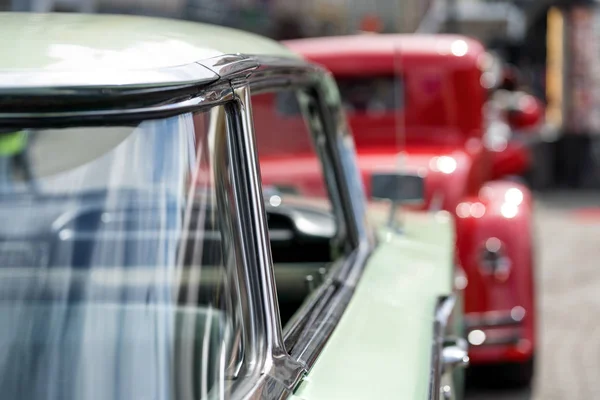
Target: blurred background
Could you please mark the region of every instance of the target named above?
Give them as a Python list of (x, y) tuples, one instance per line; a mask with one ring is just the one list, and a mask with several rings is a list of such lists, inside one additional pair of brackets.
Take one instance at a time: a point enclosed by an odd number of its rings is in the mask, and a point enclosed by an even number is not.
[(534, 148), (535, 164), (529, 174), (530, 183), (536, 190), (575, 189), (600, 189), (600, 146), (596, 139), (600, 130), (600, 80), (593, 77), (600, 68), (600, 51), (597, 37), (600, 33), (600, 4), (590, 0), (316, 0), (293, 1), (289, 0), (0, 0), (0, 10), (47, 12), (54, 11), (151, 15), (211, 23), (246, 30), (280, 40), (308, 37), (351, 34), (359, 32), (444, 33), (458, 33), (478, 38), (493, 52), (514, 68), (516, 86), (540, 99), (546, 106), (545, 124), (538, 133), (541, 140)]
[(359, 32), (382, 33), (456, 33), (478, 38), (510, 68), (512, 89), (522, 90), (536, 96), (543, 105), (543, 123), (538, 126), (532, 151), (533, 159), (527, 178), (537, 197), (538, 285), (541, 353), (537, 363), (536, 381), (532, 388), (510, 393), (470, 390), (470, 399), (591, 399), (597, 396), (596, 381), (600, 374), (600, 336), (595, 333), (600, 327), (595, 317), (600, 312), (600, 247), (597, 239), (600, 235), (600, 70), (600, 2), (566, 0), (301, 0), (0, 0), (0, 10), (9, 11), (108, 13), (149, 15), (205, 22), (247, 30), (279, 40), (307, 37), (351, 34)]

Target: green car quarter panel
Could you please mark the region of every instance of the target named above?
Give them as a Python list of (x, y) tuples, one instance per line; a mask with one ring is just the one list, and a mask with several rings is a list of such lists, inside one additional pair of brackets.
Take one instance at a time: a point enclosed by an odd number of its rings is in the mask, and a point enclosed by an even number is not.
[(454, 236), (452, 222), (445, 212), (436, 214), (414, 213), (404, 215), (405, 223), (401, 234), (386, 230), (381, 230), (379, 244), (370, 258), (349, 305), (342, 318), (313, 368), (294, 394), (294, 400), (357, 399), (386, 399), (399, 396), (404, 399), (426, 399), (428, 392), (435, 307), (438, 296), (451, 294), (453, 285), (453, 250)]
[(0, 58), (0, 70), (31, 70), (81, 71), (86, 69), (107, 71), (132, 70), (149, 70), (183, 65), (225, 54), (269, 55), (294, 58), (300, 57), (273, 40), (237, 30), (204, 24), (156, 18), (118, 15), (98, 15), (62, 13), (41, 14), (27, 13), (0, 13), (0, 25), (3, 31), (11, 34), (0, 35), (0, 49), (9, 56)]

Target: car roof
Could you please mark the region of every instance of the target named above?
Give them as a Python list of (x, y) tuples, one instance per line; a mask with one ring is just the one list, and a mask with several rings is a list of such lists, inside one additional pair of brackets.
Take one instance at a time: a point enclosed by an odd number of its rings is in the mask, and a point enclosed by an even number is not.
[(126, 70), (149, 70), (179, 66), (226, 54), (270, 55), (282, 57), (297, 58), (296, 54), (274, 41), (260, 36), (229, 28), (199, 23), (168, 19), (123, 15), (59, 13), (40, 14), (39, 13), (0, 13), (0, 50), (4, 54), (0, 59), (0, 72), (8, 70), (46, 71), (99, 70), (116, 72)]
[(458, 45), (466, 52), (461, 57), (478, 56), (485, 50), (482, 44), (476, 40), (465, 36), (445, 34), (360, 34), (358, 35), (342, 36), (289, 40), (283, 43), (290, 48), (309, 58), (318, 59), (322, 57), (349, 56), (390, 55), (399, 51), (405, 56), (445, 57), (452, 56), (458, 42), (465, 42)]

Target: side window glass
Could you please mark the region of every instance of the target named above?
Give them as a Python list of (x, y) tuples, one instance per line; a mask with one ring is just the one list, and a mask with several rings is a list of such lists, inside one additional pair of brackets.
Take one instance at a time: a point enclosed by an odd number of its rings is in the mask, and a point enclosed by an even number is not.
[(260, 94), (252, 96), (252, 103), (257, 144), (270, 236), (282, 326), (297, 312), (313, 289), (318, 286), (334, 263), (343, 257), (343, 252), (337, 244), (343, 229), (335, 213), (334, 204), (326, 183), (326, 171), (319, 157), (314, 134), (305, 118), (306, 98), (291, 90), (274, 93)]
[[(0, 357), (1, 391), (6, 398), (45, 398), (51, 400), (80, 400), (103, 398), (201, 399), (229, 397), (224, 382), (239, 370), (242, 342), (241, 301), (232, 278), (236, 267), (229, 244), (232, 226), (223, 216), (228, 213), (218, 207), (218, 176), (228, 178), (218, 172), (217, 154), (226, 134), (224, 124), (215, 123), (216, 109), (205, 112), (142, 122), (134, 126), (40, 129), (27, 138), (18, 154), (4, 156), (11, 170), (3, 177), (0, 193), (0, 236), (0, 322), (4, 328), (0, 331)], [(49, 157), (58, 148), (70, 148), (58, 157)]]

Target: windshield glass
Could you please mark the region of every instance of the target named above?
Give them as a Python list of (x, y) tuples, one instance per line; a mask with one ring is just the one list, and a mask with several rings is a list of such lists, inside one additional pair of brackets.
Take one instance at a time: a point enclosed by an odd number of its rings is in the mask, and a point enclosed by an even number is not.
[[(136, 126), (31, 130), (0, 133), (0, 378), (2, 398), (26, 400), (149, 399), (178, 399), (223, 398), (224, 380), (239, 369), (230, 343), (240, 343), (239, 304), (228, 275), (230, 270), (226, 239), (217, 223), (214, 156), (212, 142), (216, 123), (211, 125), (211, 112), (144, 122)], [(190, 189), (190, 182), (198, 182), (199, 188)]]
[(480, 81), (481, 71), (470, 66), (459, 68), (441, 61), (415, 62), (405, 63), (399, 55), (394, 59), (396, 73), (389, 74), (373, 73), (367, 76), (363, 70), (354, 75), (346, 73), (335, 76), (359, 153), (365, 150), (400, 149), (405, 145), (430, 146), (461, 146), (470, 138), (480, 138), (482, 134), (482, 110), (485, 92)]
[(403, 87), (401, 79), (396, 76), (392, 75), (388, 76), (356, 77), (340, 77), (336, 78), (343, 104), (347, 112), (351, 114), (380, 114), (390, 112), (404, 107), (403, 102)]

